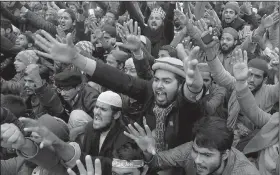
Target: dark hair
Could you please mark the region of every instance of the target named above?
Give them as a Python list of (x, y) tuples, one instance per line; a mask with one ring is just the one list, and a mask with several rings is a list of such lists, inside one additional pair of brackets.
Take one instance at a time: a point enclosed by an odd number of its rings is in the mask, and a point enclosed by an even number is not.
[(180, 85), (184, 83), (185, 79), (182, 77), (176, 74), (175, 73), (175, 78), (178, 82)]
[(32, 32), (28, 31), (25, 32), (21, 34), (24, 35), (26, 38), (28, 43), (30, 43), (34, 45), (35, 42), (32, 36), (33, 35)]
[(166, 50), (169, 54), (171, 57), (177, 58), (177, 52), (175, 48), (169, 45), (164, 45), (158, 50)]
[(115, 158), (123, 160), (128, 160), (126, 161), (133, 160), (142, 160), (144, 159), (142, 151), (135, 142), (128, 142), (118, 148), (114, 149), (113, 152), (113, 158)]
[(200, 147), (211, 149), (216, 149), (221, 152), (223, 152), (229, 149), (231, 149), (232, 143), (233, 143), (234, 135), (233, 131), (227, 127), (227, 121), (228, 120), (217, 117), (204, 117), (195, 123), (193, 130), (193, 140), (195, 140), (197, 145)]
[(10, 94), (2, 96), (1, 101), (1, 107), (3, 107), (7, 108), (11, 112), (18, 118), (25, 115), (27, 108), (26, 104), (25, 103), (24, 99), (19, 96), (14, 95)]

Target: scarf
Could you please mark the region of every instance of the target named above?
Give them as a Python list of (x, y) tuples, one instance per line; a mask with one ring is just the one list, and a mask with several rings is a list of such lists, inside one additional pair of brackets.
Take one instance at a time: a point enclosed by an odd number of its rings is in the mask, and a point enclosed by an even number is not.
[(168, 115), (171, 111), (174, 105), (174, 102), (173, 102), (166, 108), (162, 108), (157, 105), (155, 105), (153, 109), (153, 113), (155, 114), (156, 120), (155, 138), (156, 142), (156, 151), (158, 152), (166, 150), (165, 141), (164, 142), (165, 124), (165, 120)]

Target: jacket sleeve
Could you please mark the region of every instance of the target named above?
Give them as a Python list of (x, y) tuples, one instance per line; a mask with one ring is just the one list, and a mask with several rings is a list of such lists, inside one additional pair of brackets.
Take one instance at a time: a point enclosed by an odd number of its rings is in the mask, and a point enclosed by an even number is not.
[(33, 12), (32, 13), (29, 9), (25, 16), (29, 22), (29, 24), (39, 29), (42, 29), (54, 36), (55, 36), (56, 33), (57, 35), (56, 26), (52, 23), (47, 21), (41, 17), (37, 15)]
[(20, 157), (13, 157), (15, 158), (11, 158), (7, 160), (1, 160), (1, 174), (5, 175), (9, 175), (18, 174), (18, 171), (23, 164), (24, 163), (24, 159)]
[(153, 158), (151, 162), (148, 164), (150, 168), (157, 170), (160, 169), (158, 170), (168, 169), (174, 167), (183, 167), (183, 168), (187, 165), (191, 163), (191, 156), (190, 156), (192, 148), (192, 142), (188, 142), (172, 149), (165, 151), (157, 153)]
[(139, 13), (140, 8), (139, 7), (138, 11), (134, 5), (134, 2), (130, 1), (126, 1), (124, 2), (127, 10), (129, 14), (131, 19), (133, 19), (133, 20), (138, 22), (138, 24), (140, 27), (142, 32), (143, 32), (145, 27), (146, 27), (144, 21), (144, 19), (142, 17), (141, 12), (142, 14), (141, 10)]
[(139, 101), (139, 102), (143, 102), (146, 100), (148, 92), (152, 92), (151, 82), (150, 81), (146, 81), (138, 78), (135, 78), (126, 74), (115, 68), (105, 64), (100, 61), (96, 61), (96, 68), (90, 80), (115, 92), (124, 94)]
[(274, 104), (278, 102), (279, 100), (279, 81), (277, 84), (273, 85), (265, 85), (265, 94), (266, 96), (264, 100), (266, 101), (266, 104)]
[(174, 10), (176, 6), (177, 5), (169, 3), (168, 12), (167, 10), (166, 16), (164, 22), (164, 35), (167, 40), (168, 45), (170, 43), (171, 43), (174, 37), (174, 26), (173, 22), (174, 18)]
[(271, 118), (271, 114), (265, 112), (257, 106), (257, 104), (253, 95), (250, 91), (248, 87), (247, 85), (247, 87), (239, 91), (237, 91), (237, 99), (240, 105), (241, 110), (245, 113), (245, 114), (254, 124), (260, 128), (264, 126), (269, 120)]
[(58, 117), (59, 116), (64, 112), (64, 109), (62, 104), (58, 96), (54, 90), (55, 89), (51, 89), (51, 87), (46, 84), (44, 85), (38, 89), (35, 90), (36, 94), (39, 99), (41, 104), (48, 109), (48, 112), (53, 115)]
[(13, 94), (20, 94), (21, 90), (22, 91), (24, 84), (23, 86), (23, 82), (19, 81), (20, 82), (16, 81), (15, 82), (12, 78), (12, 80), (6, 81), (5, 80), (2, 82), (1, 83), (1, 92), (9, 92)]
[[(134, 57), (133, 55), (133, 60), (137, 74), (139, 78), (146, 80), (151, 80), (153, 76), (153, 73), (150, 66), (149, 61), (144, 55), (144, 59), (138, 60), (134, 58)], [(145, 54), (144, 51), (143, 54)]]
[(206, 100), (203, 102), (203, 106), (204, 106), (206, 111), (208, 115), (211, 115), (215, 113), (218, 107), (222, 104), (226, 93), (226, 89), (222, 87), (218, 87), (220, 86), (216, 87), (213, 93), (212, 98), (208, 99), (210, 100)]
[(91, 91), (87, 91), (84, 95), (83, 99), (84, 101), (84, 105), (86, 109), (87, 112), (92, 112), (96, 103), (96, 101), (99, 95), (99, 92), (93, 88), (88, 86), (88, 88), (92, 89)]
[(207, 62), (211, 71), (211, 73), (213, 76), (214, 81), (221, 86), (226, 88), (226, 89), (230, 91), (234, 89), (234, 84), (236, 80), (230, 73), (226, 71), (217, 56), (214, 60), (210, 61)]

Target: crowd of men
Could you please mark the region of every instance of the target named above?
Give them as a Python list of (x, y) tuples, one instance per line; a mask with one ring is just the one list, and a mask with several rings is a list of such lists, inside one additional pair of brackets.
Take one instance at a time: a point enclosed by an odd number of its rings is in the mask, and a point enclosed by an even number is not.
[(280, 175), (279, 134), (279, 2), (256, 1), (252, 2), (218, 1), (176, 2), (116, 1), (106, 2), (98, 1), (58, 2), (34, 1), (29, 2), (11, 1), (1, 3), (1, 72), (1, 175), (60, 175), (64, 174), (97, 175), (154, 175)]

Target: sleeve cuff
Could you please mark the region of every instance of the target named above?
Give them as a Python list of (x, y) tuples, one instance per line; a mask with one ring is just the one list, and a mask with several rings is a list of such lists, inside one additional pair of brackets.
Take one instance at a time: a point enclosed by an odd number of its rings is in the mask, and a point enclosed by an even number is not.
[(69, 144), (74, 148), (75, 152), (75, 153), (72, 159), (64, 163), (67, 168), (72, 168), (76, 165), (76, 161), (79, 159), (80, 159), (81, 154), (81, 150), (79, 144), (75, 142), (70, 142)]

